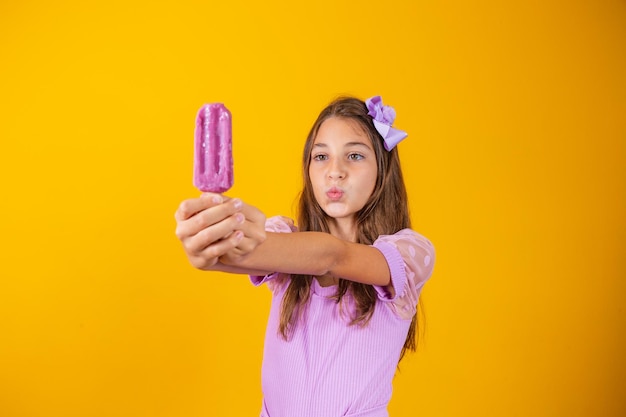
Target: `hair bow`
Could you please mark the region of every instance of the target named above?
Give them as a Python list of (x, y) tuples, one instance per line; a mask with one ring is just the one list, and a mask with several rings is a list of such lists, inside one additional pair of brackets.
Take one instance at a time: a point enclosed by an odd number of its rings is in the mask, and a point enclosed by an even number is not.
[(384, 142), (384, 146), (387, 151), (391, 151), (397, 144), (408, 136), (408, 134), (401, 130), (391, 127), (396, 117), (395, 110), (390, 106), (383, 105), (381, 96), (374, 96), (365, 101), (368, 111), (368, 115), (372, 117), (376, 129), (382, 137)]

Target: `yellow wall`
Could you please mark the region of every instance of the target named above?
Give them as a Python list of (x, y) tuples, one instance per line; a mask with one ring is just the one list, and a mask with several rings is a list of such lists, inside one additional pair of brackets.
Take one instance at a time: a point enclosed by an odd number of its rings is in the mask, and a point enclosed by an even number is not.
[(253, 289), (244, 277), (197, 272), (188, 264), (174, 234), (173, 214), (180, 200), (198, 195), (191, 183), (194, 112), (205, 102), (224, 101), (234, 114), (236, 184), (231, 193), (261, 207), (268, 215), (291, 214), (299, 187), (299, 153), (307, 130), (321, 108), (337, 94), (380, 95), (398, 111), (397, 126), (411, 133), (400, 149), (410, 194), (415, 228), (433, 240), (439, 253), (435, 273), (423, 296), (428, 325), (420, 351), (403, 362), (390, 408), (392, 416), (622, 416), (626, 414), (625, 258), (626, 232), (626, 2), (618, 0), (486, 1), (313, 1), (305, 7), (292, 2), (192, 1), (23, 1), (0, 3), (0, 415), (8, 417), (73, 416), (200, 416), (259, 415), (262, 340), (269, 299), (267, 288)]

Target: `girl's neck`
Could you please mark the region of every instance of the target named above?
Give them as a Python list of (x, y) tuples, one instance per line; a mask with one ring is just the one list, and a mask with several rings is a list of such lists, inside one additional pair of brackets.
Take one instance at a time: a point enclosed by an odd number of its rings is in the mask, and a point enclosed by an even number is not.
[(334, 236), (340, 239), (352, 242), (356, 242), (356, 226), (354, 220), (350, 218), (351, 219), (331, 219), (329, 225), (330, 233)]

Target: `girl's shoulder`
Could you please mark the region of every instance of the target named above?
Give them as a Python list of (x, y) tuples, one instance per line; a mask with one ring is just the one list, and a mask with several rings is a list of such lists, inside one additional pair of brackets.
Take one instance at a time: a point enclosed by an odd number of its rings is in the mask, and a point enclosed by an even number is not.
[(432, 247), (432, 244), (426, 237), (414, 230), (409, 228), (405, 228), (393, 234), (387, 235), (383, 235), (379, 236), (377, 240), (383, 240), (391, 242), (400, 241), (417, 241), (424, 244)]
[(288, 217), (284, 216), (274, 216), (266, 219), (265, 228), (266, 231), (277, 233), (287, 233), (296, 232), (299, 230), (295, 225), (293, 220)]
[(402, 257), (409, 260), (417, 257), (422, 259), (427, 265), (433, 260), (435, 251), (433, 245), (429, 239), (414, 230), (406, 228), (390, 235), (382, 235), (377, 238), (373, 245), (374, 246), (392, 246), (399, 251)]
[[(281, 289), (285, 289), (290, 279), (290, 275), (282, 273), (275, 272), (264, 276), (250, 276), (251, 282), (256, 286), (266, 283), (272, 292)], [(276, 233), (288, 233), (297, 232), (298, 230), (291, 218), (284, 216), (274, 216), (266, 219), (265, 226), (265, 231)]]
[(394, 309), (402, 318), (411, 318), (415, 310), (422, 287), (431, 276), (433, 271), (435, 256), (435, 250), (430, 240), (412, 229), (403, 229), (391, 235), (380, 235), (372, 245), (383, 253), (388, 263), (391, 274), (391, 282), (389, 286), (377, 289), (382, 300), (391, 301)]

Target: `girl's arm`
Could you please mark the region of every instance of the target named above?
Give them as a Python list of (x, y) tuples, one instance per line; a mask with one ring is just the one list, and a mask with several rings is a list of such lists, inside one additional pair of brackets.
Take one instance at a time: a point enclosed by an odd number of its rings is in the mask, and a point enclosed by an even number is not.
[(367, 284), (382, 286), (390, 285), (391, 275), (386, 259), (380, 251), (372, 246), (345, 241), (324, 232), (273, 233), (267, 232), (266, 239), (246, 255), (240, 256), (230, 251), (220, 257), (220, 262), (225, 265), (229, 265), (247, 270), (256, 270), (320, 276), (327, 275)]
[(265, 233), (265, 217), (262, 212), (251, 206), (244, 204), (239, 199), (228, 199), (217, 194), (204, 193), (200, 198), (187, 200), (182, 203), (176, 213), (177, 226), (176, 233), (181, 242), (189, 260), (194, 267), (204, 270), (212, 270), (261, 276), (276, 272), (319, 276), (328, 275), (363, 283), (384, 286), (390, 284), (390, 272), (385, 258), (379, 250), (367, 245), (352, 243), (321, 232)]

